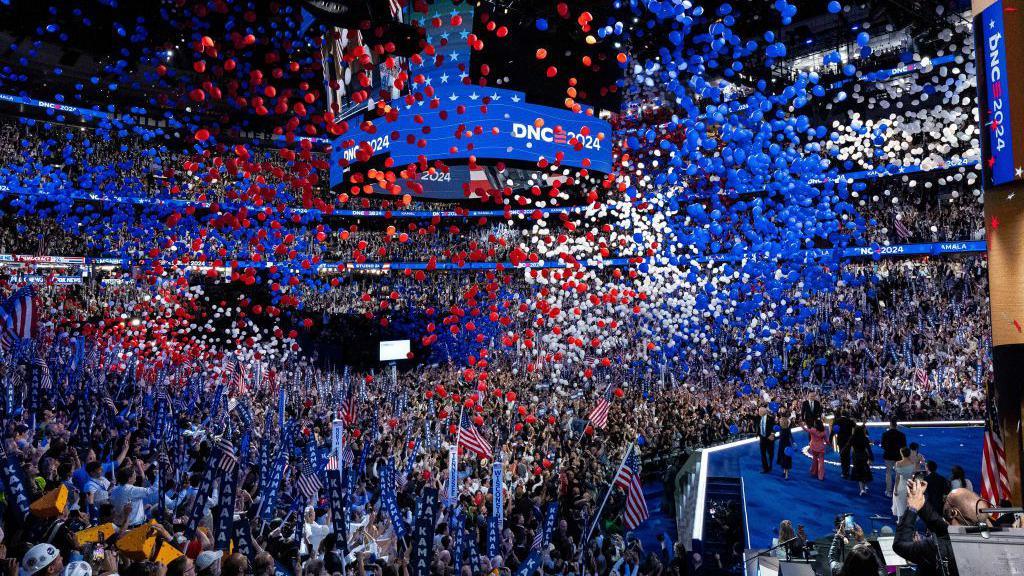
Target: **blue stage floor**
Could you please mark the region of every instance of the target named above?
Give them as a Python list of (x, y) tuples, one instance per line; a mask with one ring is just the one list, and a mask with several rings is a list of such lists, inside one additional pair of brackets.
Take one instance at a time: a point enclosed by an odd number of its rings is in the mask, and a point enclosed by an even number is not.
[[(810, 538), (814, 539), (832, 532), (834, 516), (838, 513), (853, 513), (858, 523), (867, 531), (871, 530), (870, 516), (883, 515), (888, 520), (875, 526), (880, 529), (883, 524), (895, 527), (895, 520), (891, 513), (891, 499), (884, 496), (885, 468), (875, 468), (869, 494), (863, 497), (858, 495), (858, 483), (841, 479), (838, 453), (832, 452), (826, 454), (827, 467), (825, 481), (819, 481), (809, 475), (810, 457), (794, 453), (794, 465), (788, 481), (783, 480), (781, 470), (776, 464), (770, 474), (762, 474), (758, 445), (754, 442), (709, 454), (708, 476), (742, 476), (744, 481), (751, 548), (768, 548), (781, 519), (790, 519), (794, 525), (803, 524)], [(940, 473), (948, 478), (951, 466), (958, 464), (964, 468), (976, 491), (980, 490), (980, 473), (983, 427), (946, 427), (940, 428), (902, 428), (909, 442), (917, 442), (926, 458), (937, 462)], [(872, 426), (869, 431), (872, 441), (878, 443), (885, 428)], [(807, 436), (801, 431), (793, 434), (800, 449), (806, 448)], [(882, 464), (880, 448), (875, 447), (876, 465)]]
[(650, 552), (658, 549), (657, 537), (662, 534), (669, 543), (670, 550), (676, 539), (676, 529), (674, 515), (674, 509), (670, 507), (666, 509), (664, 505), (664, 488), (662, 482), (651, 480), (644, 483), (643, 489), (650, 517), (632, 533), (639, 538), (645, 551)]

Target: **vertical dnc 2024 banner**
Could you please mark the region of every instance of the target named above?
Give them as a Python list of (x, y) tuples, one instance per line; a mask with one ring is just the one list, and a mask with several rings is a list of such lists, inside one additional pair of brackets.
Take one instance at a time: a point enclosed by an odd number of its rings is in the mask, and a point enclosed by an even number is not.
[(972, 4), (978, 69), (978, 88), (979, 118), (981, 125), (981, 159), (984, 185), (989, 188), (1024, 178), (1024, 133), (1016, 134), (1017, 127), (1024, 121), (1024, 28), (1024, 0), (974, 0)]

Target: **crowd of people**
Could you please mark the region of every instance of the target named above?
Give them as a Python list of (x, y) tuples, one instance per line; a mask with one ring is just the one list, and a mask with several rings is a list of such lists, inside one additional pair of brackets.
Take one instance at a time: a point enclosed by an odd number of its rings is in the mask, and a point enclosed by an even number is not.
[[(350, 398), (355, 415), (347, 422), (344, 466), (355, 473), (345, 514), (352, 553), (343, 561), (352, 569), (402, 572), (410, 553), (385, 510), (384, 470), (393, 456), (397, 503), (406, 523), (413, 524), (413, 504), (426, 488), (447, 486), (446, 447), (472, 426), (505, 464), (504, 533), (496, 555), (487, 555), (487, 517), (493, 500), (489, 460), (465, 449), (459, 463), (459, 497), (465, 516), (463, 536), (452, 533), (450, 512), (442, 512), (434, 558), (437, 573), (462, 572), (453, 566), (458, 541), (481, 554), (479, 565), (515, 569), (529, 556), (549, 502), (559, 501), (558, 525), (542, 558), (552, 572), (582, 563), (603, 574), (621, 559), (652, 575), (692, 556), (669, 540), (661, 550), (644, 550), (622, 525), (623, 495), (616, 490), (589, 540), (583, 538), (624, 450), (639, 439), (644, 460), (679, 464), (694, 449), (761, 432), (760, 415), (797, 424), (807, 399), (818, 401), (818, 411), (855, 420), (976, 418), (982, 414), (988, 370), (987, 345), (976, 335), (988, 333), (984, 260), (967, 257), (947, 260), (898, 260), (850, 266), (857, 281), (823, 301), (819, 314), (828, 327), (788, 350), (779, 335), (780, 363), (738, 379), (720, 375), (743, 373), (741, 357), (730, 357), (730, 334), (721, 334), (716, 346), (653, 368), (625, 348), (622, 362), (583, 375), (555, 363), (545, 364), (520, 345), (489, 359), (486, 381), (434, 353), (433, 362), (395, 373), (347, 374), (298, 365), (253, 364), (240, 371), (223, 358), (214, 374), (195, 367), (133, 367), (101, 350), (86, 351), (78, 361), (69, 340), (54, 335), (43, 352), (53, 384), (45, 393), (31, 391), (39, 372), (19, 367), (3, 375), (15, 394), (6, 420), (7, 448), (25, 472), (32, 501), (66, 485), (70, 497), (56, 518), (32, 516), (6, 530), (8, 558), (22, 559), (51, 529), (64, 536), (50, 541), (64, 561), (91, 561), (93, 571), (109, 571), (110, 558), (75, 543), (70, 533), (111, 522), (124, 532), (153, 517), (162, 522), (152, 530), (188, 556), (167, 569), (208, 573), (214, 563), (226, 570), (272, 571), (276, 564), (307, 574), (339, 571), (326, 490), (303, 497), (307, 445), (320, 454), (330, 446), (331, 424)], [(235, 553), (213, 563), (219, 491), (203, 492), (203, 474), (219, 461), (225, 440), (242, 453), (234, 512), (239, 522), (249, 522), (254, 552), (247, 561)], [(120, 286), (39, 289), (44, 314), (86, 324), (114, 308), (135, 316), (147, 290)], [(297, 446), (283, 457), (290, 465), (278, 484), (278, 509), (268, 517), (256, 513), (269, 491), (263, 476), (279, 445)], [(396, 275), (345, 283), (335, 293), (333, 313), (360, 314), (359, 294)], [(461, 282), (453, 274), (411, 304), (416, 310), (451, 299)], [(611, 398), (606, 428), (589, 421), (596, 398)], [(530, 290), (528, 275), (503, 290)], [(284, 421), (278, 413), (278, 391), (286, 390)], [(146, 568), (121, 556), (119, 570)], [(200, 528), (189, 532), (189, 515), (199, 512)], [(851, 467), (855, 475), (862, 461), (854, 444)], [(325, 474), (326, 459), (316, 460), (316, 473)], [(158, 422), (161, 402), (166, 406), (167, 422)], [(70, 369), (74, 361), (87, 364), (79, 373)], [(949, 353), (948, 342), (958, 342), (958, 354)], [(18, 514), (8, 499), (5, 514)]]
[[(792, 475), (795, 452), (807, 448), (811, 474), (823, 480), (828, 450), (841, 455), (841, 473), (869, 495), (876, 452), (886, 461), (886, 489), (907, 559), (928, 563), (911, 534), (917, 513), (937, 532), (944, 498), (956, 508), (969, 484), (962, 469), (950, 468), (950, 481), (893, 427), (876, 440), (862, 424), (866, 421), (982, 418), (991, 371), (986, 261), (978, 256), (829, 262), (839, 280), (829, 291), (792, 281), (783, 293), (733, 288), (732, 305), (774, 299), (807, 312), (797, 321), (753, 327), (693, 313), (701, 339), (656, 351), (651, 337), (665, 334), (645, 285), (623, 283), (648, 264), (550, 273), (533, 270), (402, 270), (400, 262), (489, 262), (658, 257), (665, 246), (645, 228), (621, 233), (614, 208), (575, 220), (396, 218), (361, 226), (336, 216), (310, 221), (281, 207), (280, 221), (250, 227), (232, 214), (175, 229), (180, 213), (154, 200), (185, 200), (203, 205), (270, 199), (293, 208), (328, 198), (325, 157), (306, 148), (297, 157), (268, 146), (227, 146), (212, 157), (170, 145), (161, 130), (126, 130), (120, 139), (104, 138), (109, 129), (7, 117), (0, 121), (0, 176), (7, 209), (0, 225), (0, 253), (123, 257), (130, 266), (118, 282), (62, 286), (46, 280), (34, 291), (43, 326), (32, 341), (2, 353), (4, 482), (0, 563), (27, 576), (154, 576), (508, 574), (538, 565), (545, 573), (661, 576), (732, 570), (735, 559), (704, 559), (675, 533), (644, 541), (629, 520), (630, 497), (616, 479), (632, 454), (637, 477), (670, 479), (693, 451), (733, 439), (758, 437), (764, 471)], [(851, 217), (866, 223), (860, 245), (966, 240), (983, 236), (976, 168), (945, 165), (978, 155), (975, 83), (965, 57), (973, 44), (969, 30), (959, 24), (939, 33), (958, 59), (893, 82), (854, 82), (837, 62), (821, 69), (827, 83), (851, 80), (820, 110), (833, 136), (817, 139), (838, 172), (922, 167), (923, 172), (872, 177), (848, 199)], [(418, 353), (401, 367), (343, 368), (300, 348), (297, 335), (364, 330), (359, 318), (390, 328), (407, 321)], [(658, 104), (613, 119), (618, 159), (628, 149), (637, 179), (667, 172), (665, 149), (683, 146), (693, 135), (677, 128), (670, 107)], [(718, 215), (701, 230), (717, 256), (739, 237), (757, 238), (752, 222), (764, 205), (753, 202)], [(342, 262), (396, 264), (393, 271), (325, 271), (287, 277), (280, 270), (239, 275), (261, 251), (291, 263)], [(462, 203), (421, 203), (360, 196), (345, 206), (351, 209), (461, 209)], [(41, 188), (103, 198), (22, 209)], [(727, 195), (717, 178), (676, 183), (680, 199), (693, 192)], [(741, 274), (720, 261), (695, 269), (728, 283)], [(840, 522), (835, 543), (853, 547), (864, 533)], [(687, 280), (673, 296), (701, 298), (711, 284)], [(861, 59), (863, 65), (888, 66), (909, 46)], [(725, 501), (714, 521), (735, 529), (739, 511)], [(272, 298), (217, 277), (275, 285)], [(676, 205), (670, 223), (695, 228), (693, 215)], [(171, 253), (185, 263), (170, 276), (156, 258)], [(858, 553), (837, 561), (835, 573), (854, 574)], [(809, 539), (786, 520), (778, 537)], [(577, 303), (596, 301), (607, 308), (588, 317)], [(646, 205), (643, 191), (618, 205)], [(667, 303), (657, 313), (685, 317)], [(807, 444), (789, 431), (803, 425)], [(121, 199), (152, 200), (124, 208)]]

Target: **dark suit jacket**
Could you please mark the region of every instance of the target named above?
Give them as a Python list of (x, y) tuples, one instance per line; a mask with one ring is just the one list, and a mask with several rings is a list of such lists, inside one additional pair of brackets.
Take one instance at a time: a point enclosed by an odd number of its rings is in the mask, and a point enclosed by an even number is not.
[(838, 426), (836, 436), (839, 447), (841, 449), (848, 443), (852, 436), (855, 426), (855, 422), (850, 418), (844, 415), (836, 419), (833, 426)]
[[(940, 576), (944, 573), (940, 566), (940, 555), (946, 562), (948, 576), (959, 576), (951, 545), (948, 538), (948, 524), (927, 504), (918, 512), (908, 508), (899, 520), (892, 549), (904, 559), (917, 565), (917, 575), (922, 576)], [(922, 519), (932, 536), (915, 540), (915, 526), (918, 516)]]
[(889, 428), (882, 435), (881, 443), (885, 460), (901, 460), (900, 449), (907, 446), (906, 437), (902, 431)]
[(823, 408), (820, 400), (814, 401), (814, 405), (812, 406), (810, 401), (806, 400), (802, 403), (801, 413), (801, 417), (803, 421), (809, 424), (813, 424), (816, 419), (821, 417)]
[(948, 479), (936, 472), (927, 474), (924, 479), (928, 484), (925, 493), (926, 499), (933, 510), (938, 511), (943, 509), (944, 503), (944, 498), (951, 490), (951, 485)]
[(769, 435), (775, 434), (774, 427), (776, 423), (774, 416), (771, 414), (767, 414), (766, 419), (765, 434), (761, 435), (761, 416), (754, 416), (754, 422), (755, 430), (758, 437), (762, 439), (767, 439)]

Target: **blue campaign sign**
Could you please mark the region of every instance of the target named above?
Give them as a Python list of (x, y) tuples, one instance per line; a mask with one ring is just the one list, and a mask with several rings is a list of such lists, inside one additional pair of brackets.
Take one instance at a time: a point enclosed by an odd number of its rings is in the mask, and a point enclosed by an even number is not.
[(1024, 157), (1024, 146), (1013, 138), (1013, 124), (1014, 116), (1021, 113), (1021, 98), (1016, 97), (1013, 91), (1014, 84), (1020, 82), (1021, 62), (1017, 59), (1011, 63), (1007, 54), (1014, 55), (1020, 47), (1020, 34), (1024, 27), (1016, 11), (1004, 15), (1004, 9), (1018, 1), (997, 0), (975, 16), (974, 21), (978, 66), (979, 113), (982, 126), (982, 169), (985, 185), (998, 186), (1020, 177), (1021, 172), (1015, 169), (1022, 163), (1016, 159)]
[(374, 121), (372, 132), (356, 126), (334, 142), (330, 183), (332, 187), (342, 183), (345, 170), (338, 165), (338, 160), (357, 161), (360, 148), (365, 144), (372, 148), (372, 157), (389, 154), (397, 166), (416, 163), (422, 155), (429, 160), (468, 160), (471, 156), (481, 160), (516, 160), (534, 163), (543, 158), (554, 162), (558, 153), (564, 154), (561, 165), (580, 168), (589, 160), (589, 170), (606, 173), (612, 170), (611, 127), (605, 120), (583, 113), (526, 103), (522, 93), (508, 90), (460, 85), (446, 88), (443, 94), (439, 92), (436, 108), (425, 102), (400, 107), (397, 118), (392, 123), (381, 117)]

